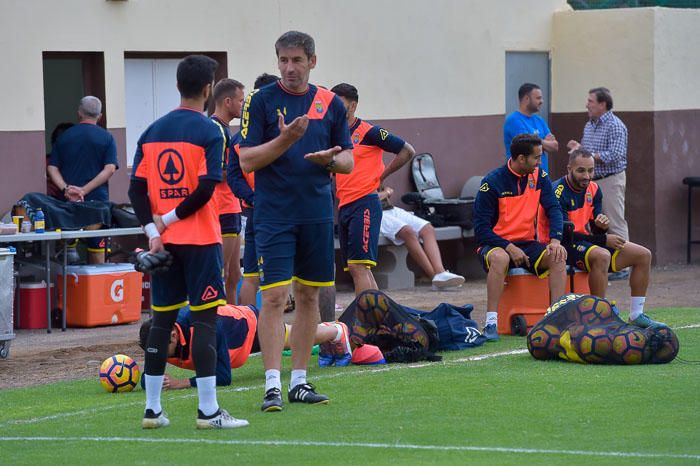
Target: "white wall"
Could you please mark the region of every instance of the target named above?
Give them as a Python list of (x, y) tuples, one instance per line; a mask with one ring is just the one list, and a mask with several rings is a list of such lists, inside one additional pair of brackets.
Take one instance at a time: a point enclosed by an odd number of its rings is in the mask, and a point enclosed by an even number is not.
[(554, 25), (552, 55), (552, 112), (585, 112), (585, 104), (589, 89), (600, 86), (609, 87), (614, 98), (614, 109), (620, 111), (648, 111), (653, 109), (654, 77), (654, 8), (635, 9), (597, 10), (562, 12), (554, 14)]
[(660, 8), (655, 11), (655, 43), (654, 52), (655, 62), (654, 107), (657, 110), (698, 109), (700, 105), (700, 9), (666, 9)]
[(62, 0), (58, 2), (41, 2), (34, 0), (0, 0), (0, 55), (6, 68), (0, 75), (0, 88), (7, 90), (0, 115), (0, 130), (44, 130), (41, 51), (103, 51), (105, 55), (106, 102), (110, 127), (125, 127), (124, 51), (223, 51), (228, 53), (229, 75), (251, 86), (255, 76), (263, 72), (276, 72), (274, 41), (284, 30), (295, 29), (309, 32), (317, 41), (318, 67), (311, 76), (313, 81), (329, 86), (341, 81), (357, 84), (361, 94), (361, 114), (366, 117), (376, 119), (499, 114), (504, 112), (504, 59), (506, 50), (549, 50), (554, 10), (569, 10), (565, 0), (358, 0), (351, 2), (320, 0), (261, 0), (254, 2), (215, 0), (132, 0), (122, 1), (84, 0)]

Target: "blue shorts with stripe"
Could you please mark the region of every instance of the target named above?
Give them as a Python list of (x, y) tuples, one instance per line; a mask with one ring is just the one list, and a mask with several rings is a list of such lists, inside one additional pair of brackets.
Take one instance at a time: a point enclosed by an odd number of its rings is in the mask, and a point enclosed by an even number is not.
[(240, 235), (241, 229), (241, 214), (237, 213), (219, 214), (219, 219), (221, 230), (222, 236), (227, 237), (235, 237)]
[(221, 244), (203, 245), (180, 245), (166, 244), (164, 248), (173, 255), (173, 265), (166, 271), (152, 275), (152, 310), (157, 311), (166, 311), (177, 310), (189, 303), (191, 312), (217, 307), (226, 304), (226, 297), (223, 279), (223, 256)]
[(374, 193), (363, 197), (341, 207), (338, 214), (340, 251), (343, 266), (347, 271), (347, 264), (353, 263), (358, 264), (364, 264), (369, 267), (376, 266), (378, 251), (378, 245), (382, 216), (382, 208), (377, 194)]
[(244, 276), (258, 276), (258, 270), (256, 249), (255, 242), (255, 230), (253, 218), (253, 209), (249, 208), (243, 208), (243, 214), (246, 218), (245, 234), (244, 239), (245, 243), (242, 261), (243, 263), (243, 272)]
[[(528, 256), (530, 266), (523, 264), (521, 267), (536, 275), (541, 278), (548, 276), (548, 270), (540, 270), (539, 266), (546, 249), (546, 244), (535, 241), (517, 241), (512, 243), (522, 250)], [(499, 247), (483, 246), (477, 250), (481, 264), (485, 271), (488, 272), (490, 266), (489, 261), (489, 254), (495, 249), (504, 249)], [(511, 260), (509, 263), (509, 269), (518, 267)]]
[(293, 280), (298, 281), (302, 284), (312, 286), (332, 286), (334, 282), (335, 265), (334, 260), (334, 249), (333, 222), (295, 225), (264, 223), (255, 222), (255, 245), (258, 258), (258, 266), (261, 290), (277, 286), (287, 285)]
[[(585, 241), (578, 241), (569, 246), (566, 246), (567, 254), (567, 263), (571, 264), (573, 263), (578, 269), (588, 271), (590, 272), (589, 257), (590, 252), (596, 248), (601, 247)], [(608, 268), (609, 272), (618, 272), (616, 261), (618, 255), (620, 251), (612, 248), (602, 247), (602, 248), (607, 250), (611, 256), (610, 264)]]

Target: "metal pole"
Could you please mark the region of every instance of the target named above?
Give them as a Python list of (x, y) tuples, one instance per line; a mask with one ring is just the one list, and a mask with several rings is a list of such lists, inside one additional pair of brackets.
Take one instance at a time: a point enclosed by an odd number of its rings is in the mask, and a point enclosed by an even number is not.
[(67, 240), (62, 240), (63, 248), (63, 269), (62, 292), (62, 331), (66, 331), (66, 317), (67, 311), (66, 307), (67, 299), (67, 282), (68, 278), (67, 273)]
[(51, 276), (50, 265), (51, 245), (52, 241), (46, 241), (46, 262), (45, 267), (46, 275), (47, 291), (46, 289), (47, 297), (47, 333), (51, 333), (51, 304), (52, 306), (51, 297)]
[(692, 244), (691, 240), (692, 222), (692, 211), (691, 207), (692, 197), (692, 186), (690, 182), (688, 184), (688, 202), (687, 211), (688, 213), (687, 218), (688, 222), (687, 229), (687, 263), (690, 264), (691, 262), (691, 248)]

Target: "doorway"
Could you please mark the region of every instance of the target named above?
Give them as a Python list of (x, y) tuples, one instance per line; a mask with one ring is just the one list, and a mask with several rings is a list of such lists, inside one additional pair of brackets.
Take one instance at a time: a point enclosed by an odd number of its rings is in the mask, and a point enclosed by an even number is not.
[(104, 56), (102, 52), (43, 52), (44, 113), (45, 117), (45, 141), (47, 154), (52, 150), (50, 140), (52, 131), (59, 123), (66, 122), (77, 123), (77, 111), (80, 99), (89, 94), (97, 97), (103, 102), (103, 116), (97, 124), (105, 129), (107, 125), (107, 115), (105, 97)]

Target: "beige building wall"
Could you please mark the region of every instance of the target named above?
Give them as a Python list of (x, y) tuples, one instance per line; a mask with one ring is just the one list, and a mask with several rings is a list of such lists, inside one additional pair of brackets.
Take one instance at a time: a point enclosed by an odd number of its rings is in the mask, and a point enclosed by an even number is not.
[(615, 110), (636, 111), (648, 111), (654, 108), (654, 8), (634, 9), (594, 10), (561, 12), (554, 14), (552, 44), (552, 112), (584, 112), (588, 89), (599, 86), (609, 87), (614, 96)]
[[(700, 10), (656, 8), (564, 12), (554, 13), (552, 44), (552, 102), (551, 127), (561, 144), (571, 139), (580, 139), (586, 119), (585, 103), (590, 87), (607, 86), (613, 94), (615, 113), (628, 127), (626, 215), (630, 229), (631, 240), (649, 247), (660, 264), (684, 260), (687, 196), (682, 178), (700, 174), (700, 155), (695, 149), (700, 143), (700, 88), (697, 84), (700, 71), (700, 56), (696, 44), (700, 43)], [(553, 162), (555, 177), (565, 174), (566, 158), (564, 153)], [(700, 234), (698, 227), (694, 235)]]
[[(256, 2), (209, 0), (138, 0), (116, 1), (64, 0), (57, 2), (1, 0), (0, 55), (6, 68), (0, 75), (0, 88), (8, 89), (0, 117), (0, 130), (43, 130), (42, 51), (104, 51), (105, 83), (110, 127), (125, 127), (123, 51), (222, 51), (228, 53), (229, 74), (249, 85), (259, 73), (277, 71), (273, 45), (280, 33), (293, 28), (311, 33), (317, 41), (318, 65), (312, 76), (313, 81), (329, 86), (341, 81), (355, 83), (361, 91), (363, 116), (384, 119), (502, 114), (504, 110), (504, 64), (506, 50), (549, 50), (554, 11), (569, 9), (565, 0), (509, 0), (487, 1), (444, 0), (433, 2), (421, 0), (361, 0), (350, 2), (319, 0), (264, 0)], [(521, 26), (522, 18), (527, 18), (527, 29)]]
[(660, 111), (690, 109), (700, 109), (700, 37), (700, 9), (675, 9), (655, 8), (654, 27), (655, 34), (654, 53), (654, 110)]

